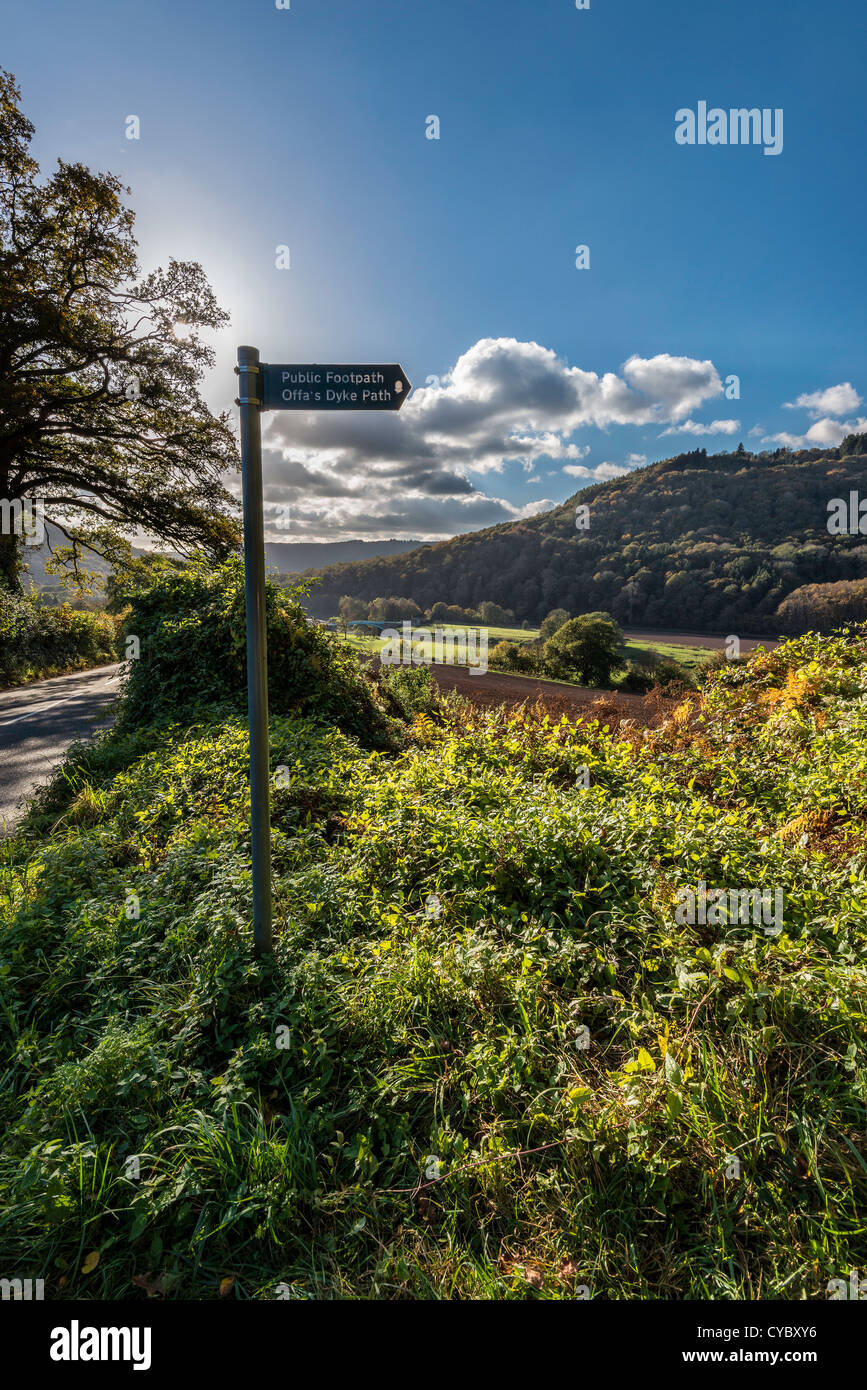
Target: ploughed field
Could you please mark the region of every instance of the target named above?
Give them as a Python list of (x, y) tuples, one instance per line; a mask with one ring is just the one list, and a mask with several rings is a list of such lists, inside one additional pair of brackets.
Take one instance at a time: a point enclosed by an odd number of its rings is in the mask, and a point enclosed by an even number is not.
[(465, 666), (434, 663), (429, 667), (441, 691), (455, 691), (483, 709), (502, 705), (512, 709), (527, 702), (538, 705), (550, 715), (596, 718), (613, 725), (626, 718), (648, 725), (657, 723), (680, 703), (679, 699), (661, 697), (657, 692), (647, 695), (624, 692), (613, 692), (496, 671), (474, 674)]

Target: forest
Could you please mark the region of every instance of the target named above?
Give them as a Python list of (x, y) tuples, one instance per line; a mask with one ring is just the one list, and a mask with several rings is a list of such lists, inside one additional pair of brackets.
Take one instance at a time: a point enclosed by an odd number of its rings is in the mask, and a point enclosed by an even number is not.
[[(535, 625), (556, 606), (574, 613), (604, 610), (622, 624), (750, 631), (760, 634), (831, 629), (842, 621), (867, 617), (863, 581), (867, 574), (867, 542), (860, 533), (832, 534), (828, 524), (837, 502), (854, 492), (867, 497), (867, 435), (852, 435), (838, 448), (752, 454), (745, 450), (709, 455), (701, 449), (661, 461), (580, 492), (546, 514), (455, 537), (411, 552), (305, 572), (317, 578), (309, 608), (318, 616), (332, 615), (345, 595), (367, 603), (388, 598), (429, 611), (438, 603), (475, 611), (490, 602)], [(585, 508), (586, 528), (575, 526), (579, 506)]]

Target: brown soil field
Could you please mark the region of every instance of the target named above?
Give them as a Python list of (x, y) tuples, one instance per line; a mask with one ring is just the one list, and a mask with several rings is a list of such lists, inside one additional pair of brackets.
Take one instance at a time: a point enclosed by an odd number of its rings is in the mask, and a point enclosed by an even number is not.
[(430, 668), (442, 691), (455, 690), (479, 706), (488, 707), (504, 704), (508, 707), (516, 707), (526, 702), (533, 704), (540, 703), (549, 715), (598, 719), (614, 727), (626, 718), (647, 726), (656, 725), (681, 701), (676, 698), (666, 698), (655, 692), (644, 695), (565, 685), (540, 679), (518, 676), (497, 671), (474, 675), (465, 666), (433, 664)]

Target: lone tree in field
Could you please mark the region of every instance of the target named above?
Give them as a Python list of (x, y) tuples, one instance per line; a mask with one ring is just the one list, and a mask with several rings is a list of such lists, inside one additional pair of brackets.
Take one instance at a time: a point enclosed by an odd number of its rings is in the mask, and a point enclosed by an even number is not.
[(623, 660), (623, 636), (621, 630), (608, 613), (594, 612), (572, 619), (563, 624), (544, 645), (544, 656), (554, 669), (577, 672), (580, 680), (592, 685), (605, 685)]
[(198, 329), (216, 329), (228, 321), (197, 262), (172, 262), (140, 279), (131, 211), (120, 200), (127, 191), (115, 177), (60, 160), (52, 176), (43, 178), (28, 149), (35, 129), (20, 109), (20, 93), (13, 77), (0, 68), (0, 504), (0, 587), (18, 588), (22, 558), (19, 513), (39, 510), (71, 543), (64, 553), (77, 565), (84, 544), (117, 564), (130, 554), (123, 532), (138, 528), (184, 552), (198, 547), (219, 558), (238, 542), (232, 499), (220, 481), (225, 470), (236, 466), (237, 450), (227, 415), (212, 416), (198, 392), (204, 368), (213, 365), (214, 352), (199, 340)]

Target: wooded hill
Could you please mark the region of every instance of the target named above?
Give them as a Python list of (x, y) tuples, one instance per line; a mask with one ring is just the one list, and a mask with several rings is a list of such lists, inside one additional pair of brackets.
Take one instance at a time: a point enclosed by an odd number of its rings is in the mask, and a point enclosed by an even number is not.
[[(867, 575), (867, 534), (829, 534), (829, 503), (854, 493), (867, 500), (867, 435), (850, 436), (839, 449), (754, 454), (741, 450), (709, 456), (702, 449), (660, 461), (611, 481), (585, 488), (551, 511), (525, 521), (503, 524), (399, 555), (306, 572), (319, 577), (308, 606), (317, 616), (334, 613), (343, 594), (369, 601), (381, 596), (414, 599), (424, 610), (439, 602), (476, 610), (483, 601), (493, 601), (535, 624), (556, 606), (574, 613), (604, 609), (626, 624), (767, 632), (777, 628), (779, 604), (801, 587), (856, 582)], [(587, 506), (587, 529), (576, 528), (577, 507)]]

